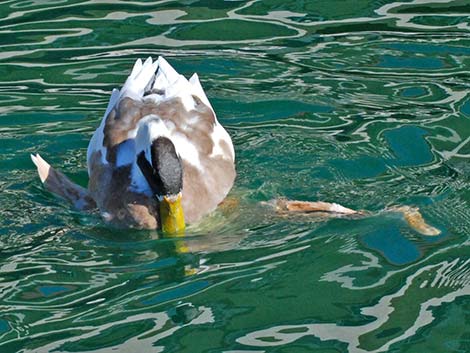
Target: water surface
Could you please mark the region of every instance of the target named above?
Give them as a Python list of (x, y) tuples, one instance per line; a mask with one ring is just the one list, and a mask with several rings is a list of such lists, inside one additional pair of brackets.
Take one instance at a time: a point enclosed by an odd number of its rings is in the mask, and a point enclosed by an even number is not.
[[(426, 0), (403, 1), (214, 1), (206, 0), (162, 1), (6, 0), (0, 4), (0, 352), (294, 352), (470, 352), (469, 162), (470, 154), (470, 33), (468, 1)], [(233, 138), (237, 156), (237, 181), (231, 197), (241, 200), (237, 209), (222, 209), (199, 224), (191, 226), (185, 239), (160, 239), (155, 232), (121, 231), (106, 228), (97, 215), (77, 213), (42, 189), (28, 154), (37, 152), (80, 184), (86, 185), (86, 146), (104, 111), (112, 88), (122, 85), (135, 59), (163, 55), (186, 77), (197, 71), (219, 117)], [(338, 202), (346, 206), (376, 213), (363, 219), (279, 218), (259, 203), (277, 197)], [(439, 237), (425, 237), (411, 230), (401, 216), (381, 211), (393, 205), (418, 206), (427, 220), (443, 231)]]

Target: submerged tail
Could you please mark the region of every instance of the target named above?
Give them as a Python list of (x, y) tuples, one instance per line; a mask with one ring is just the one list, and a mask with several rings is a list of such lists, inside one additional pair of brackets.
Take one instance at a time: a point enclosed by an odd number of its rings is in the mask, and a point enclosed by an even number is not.
[(74, 183), (63, 174), (53, 168), (38, 154), (31, 156), (32, 162), (36, 165), (39, 176), (46, 189), (73, 204), (76, 209), (81, 210), (88, 210), (96, 208), (96, 203), (89, 193), (88, 190)]

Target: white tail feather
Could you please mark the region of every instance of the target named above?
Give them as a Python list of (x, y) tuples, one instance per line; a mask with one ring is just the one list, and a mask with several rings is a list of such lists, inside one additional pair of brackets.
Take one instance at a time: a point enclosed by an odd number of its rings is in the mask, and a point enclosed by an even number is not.
[[(191, 95), (197, 96), (203, 103), (212, 108), (208, 99), (199, 81), (197, 74), (194, 74), (189, 81), (184, 76), (179, 74), (161, 55), (157, 60), (153, 61), (151, 57), (148, 57), (143, 64), (140, 58), (135, 63), (131, 73), (122, 88), (118, 99), (129, 97), (133, 99), (142, 99), (146, 91), (151, 89), (158, 92), (159, 97), (153, 97), (156, 99), (167, 99), (175, 97), (180, 97), (188, 109), (194, 108), (191, 102)], [(108, 107), (107, 112), (114, 107), (115, 103)]]
[(213, 108), (212, 107), (207, 97), (199, 80), (197, 73), (194, 73), (189, 80), (189, 82), (191, 86), (192, 94), (196, 95), (202, 102), (211, 108)]
[(160, 56), (157, 61), (158, 63), (158, 71), (157, 76), (162, 75), (166, 78), (166, 81), (168, 85), (170, 85), (177, 81), (180, 75), (179, 74), (164, 58)]
[(143, 97), (146, 88), (152, 79), (157, 67), (152, 61), (150, 56), (144, 63), (139, 59), (137, 60), (131, 73), (122, 88), (120, 98), (129, 97), (133, 99), (140, 99)]
[(139, 57), (139, 59), (137, 59), (134, 65), (130, 75), (129, 74), (129, 78), (135, 78), (140, 71), (141, 71), (143, 64), (142, 65), (142, 61)]

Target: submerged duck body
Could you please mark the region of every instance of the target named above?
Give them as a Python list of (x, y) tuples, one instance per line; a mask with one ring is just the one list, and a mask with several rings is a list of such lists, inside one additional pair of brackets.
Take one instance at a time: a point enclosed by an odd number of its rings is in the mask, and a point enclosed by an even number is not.
[[(164, 58), (160, 57), (154, 62), (150, 57), (143, 63), (138, 59), (121, 90), (113, 90), (108, 106), (100, 125), (91, 138), (87, 152), (87, 162), (89, 178), (88, 190), (84, 190), (68, 181), (54, 179), (67, 178), (60, 173), (55, 171), (38, 155), (32, 157), (37, 166), (41, 179), (47, 188), (72, 202), (79, 208), (92, 208), (95, 204), (106, 221), (119, 226), (152, 229), (160, 227), (161, 211), (160, 203), (165, 199), (180, 197), (185, 221), (189, 223), (195, 222), (214, 210), (224, 199), (233, 185), (236, 173), (234, 164), (235, 154), (230, 136), (218, 121), (196, 74), (188, 80), (173, 69)], [(41, 162), (48, 166), (41, 177)], [(56, 190), (64, 187), (70, 190)]]

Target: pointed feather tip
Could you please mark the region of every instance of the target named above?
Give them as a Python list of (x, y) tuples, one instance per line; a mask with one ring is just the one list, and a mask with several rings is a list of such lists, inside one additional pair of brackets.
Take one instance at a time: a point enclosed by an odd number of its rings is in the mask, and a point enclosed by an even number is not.
[(153, 61), (151, 56), (149, 56), (145, 61), (143, 65), (143, 66), (147, 66), (153, 64)]
[(136, 79), (141, 80), (146, 80), (150, 78), (154, 75), (157, 68), (158, 64), (157, 62), (153, 62), (152, 57), (149, 56), (144, 63), (141, 70), (136, 77)]
[(47, 178), (49, 174), (50, 169), (50, 165), (38, 154), (34, 155), (32, 154), (30, 155), (32, 162), (36, 165), (37, 169), (41, 182), (44, 183)]
[(159, 56), (157, 60), (159, 69), (157, 74), (161, 72), (167, 79), (167, 80), (170, 84), (178, 80), (179, 76), (179, 74), (168, 62), (168, 61), (161, 56)]
[(197, 73), (195, 73), (190, 77), (189, 82), (191, 86), (192, 92), (192, 93), (201, 99), (203, 103), (207, 105), (208, 107), (212, 108), (212, 107), (208, 98), (200, 82), (199, 77)]
[(139, 57), (139, 59), (137, 59), (133, 67), (131, 72), (130, 77), (133, 77), (137, 75), (140, 70), (142, 69), (143, 63), (142, 65), (142, 61)]
[(197, 73), (192, 73), (194, 74), (190, 77), (189, 81), (191, 85), (200, 85), (199, 77)]

